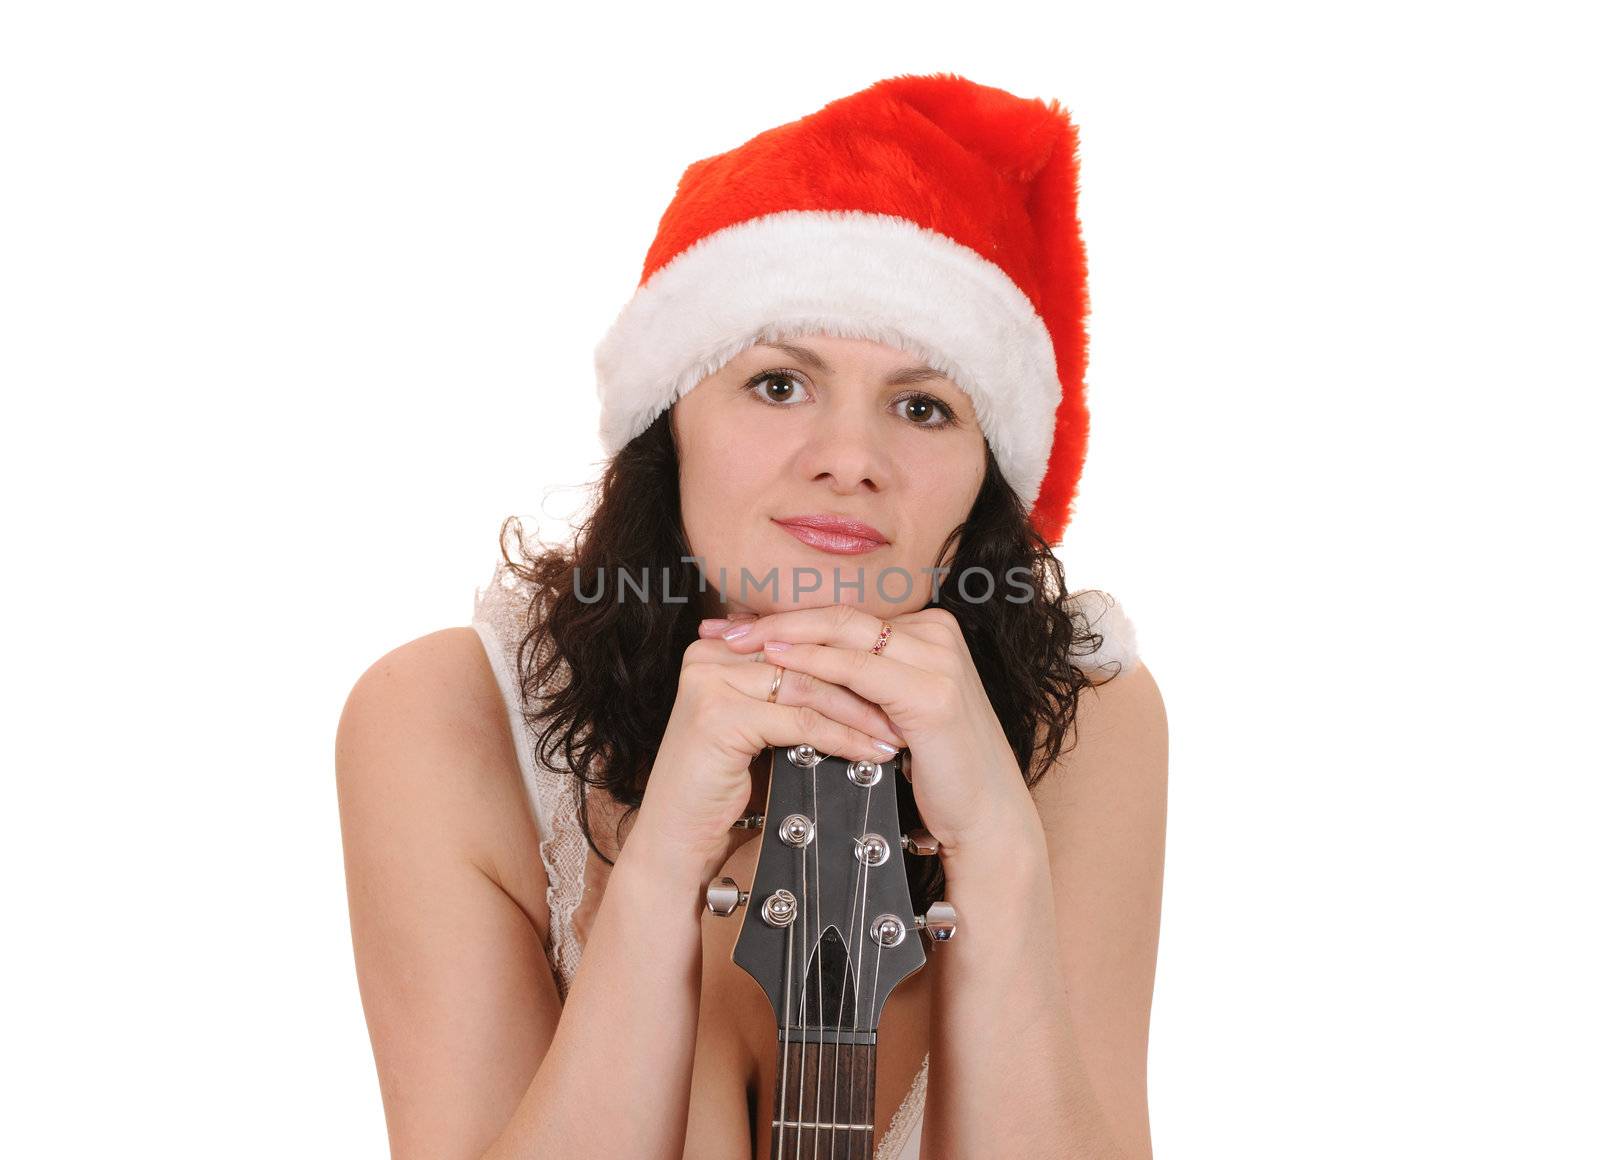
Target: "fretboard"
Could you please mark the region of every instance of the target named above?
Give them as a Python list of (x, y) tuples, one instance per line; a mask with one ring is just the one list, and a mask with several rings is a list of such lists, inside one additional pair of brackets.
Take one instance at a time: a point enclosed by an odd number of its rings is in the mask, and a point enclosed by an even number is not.
[(803, 1042), (799, 1031), (791, 1031), (786, 1045), (780, 1036), (774, 1089), (770, 1160), (869, 1160), (873, 1156), (876, 1049), (876, 1034), (822, 1031), (809, 1029)]

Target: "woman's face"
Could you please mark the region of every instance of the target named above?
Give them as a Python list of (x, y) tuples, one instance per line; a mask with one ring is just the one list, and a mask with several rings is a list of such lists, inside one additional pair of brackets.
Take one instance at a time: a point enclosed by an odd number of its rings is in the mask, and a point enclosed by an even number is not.
[[(752, 347), (676, 401), (671, 418), (679, 452), (681, 500), (685, 532), (707, 583), (707, 597), (724, 615), (851, 603), (882, 617), (921, 609), (931, 600), (937, 552), (950, 532), (967, 518), (980, 486), (986, 465), (984, 438), (967, 394), (899, 349), (867, 340), (806, 334)], [(832, 517), (857, 521), (874, 529), (883, 542), (826, 531), (809, 531), (786, 521)]]

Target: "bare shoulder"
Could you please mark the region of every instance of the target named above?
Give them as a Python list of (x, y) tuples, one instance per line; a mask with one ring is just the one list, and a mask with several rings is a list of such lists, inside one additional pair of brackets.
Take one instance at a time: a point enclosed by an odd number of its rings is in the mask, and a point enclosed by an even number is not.
[(1068, 745), (1033, 788), (1032, 795), (1050, 838), (1064, 838), (1068, 830), (1085, 821), (1086, 806), (1094, 808), (1098, 823), (1117, 813), (1143, 814), (1147, 824), (1153, 813), (1164, 818), (1168, 765), (1168, 721), (1163, 694), (1151, 670), (1140, 658), (1108, 680), (1080, 688)]
[(392, 713), (397, 708), (416, 709), (423, 702), (460, 725), (470, 725), (474, 715), (489, 723), (488, 707), (500, 701), (493, 673), (475, 628), (454, 625), (425, 635), (399, 646), (380, 657), (358, 678), (345, 711), (353, 709)]
[(493, 675), (473, 629), (449, 628), (406, 643), (379, 658), (355, 682), (340, 717), (336, 742), (336, 776), (352, 937), (359, 988), (373, 1045), (393, 1156), (482, 1155), (508, 1123), (544, 1056), (560, 1018), (559, 996), (542, 946), (543, 930), (518, 896), (529, 888), (505, 877), (505, 868), (521, 858), (523, 871), (538, 866), (510, 728)]
[(1159, 741), (1164, 750), (1167, 733), (1167, 720), (1164, 698), (1153, 673), (1142, 658), (1137, 658), (1108, 681), (1081, 689), (1076, 713), (1081, 744), (1148, 747)]
[(398, 813), (417, 823), (415, 832), (433, 842), (447, 843), (517, 900), (543, 937), (548, 927), (544, 871), (537, 849), (537, 834), (523, 786), (507, 708), (476, 629), (453, 625), (402, 644), (376, 660), (357, 680), (348, 697), (338, 727), (336, 763), (341, 798), (347, 810), (380, 809), (392, 823)]

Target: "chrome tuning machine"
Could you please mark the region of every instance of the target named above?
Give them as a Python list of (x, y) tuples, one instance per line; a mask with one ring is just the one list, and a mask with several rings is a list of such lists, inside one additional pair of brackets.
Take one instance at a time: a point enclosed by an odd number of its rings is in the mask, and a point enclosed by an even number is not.
[(938, 901), (930, 904), (927, 914), (914, 917), (914, 924), (917, 929), (926, 933), (933, 942), (950, 941), (956, 933), (957, 917), (955, 908), (946, 901)]
[(928, 856), (937, 854), (940, 848), (938, 843), (926, 829), (917, 829), (906, 835), (902, 835), (901, 842), (902, 848), (911, 855)]
[(709, 883), (706, 892), (706, 906), (711, 913), (720, 917), (730, 916), (741, 906), (749, 902), (749, 893), (741, 890), (733, 878), (723, 875)]

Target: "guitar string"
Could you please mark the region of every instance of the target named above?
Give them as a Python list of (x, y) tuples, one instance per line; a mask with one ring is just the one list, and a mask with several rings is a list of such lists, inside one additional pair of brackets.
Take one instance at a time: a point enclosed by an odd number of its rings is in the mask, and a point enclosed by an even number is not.
[[(883, 944), (875, 938), (875, 952), (872, 990), (869, 999), (868, 1009), (869, 1015), (877, 1010), (876, 1005), (876, 997), (879, 983), (883, 950)], [(864, 931), (867, 922), (865, 900), (865, 884), (863, 890), (862, 922)], [(870, 1151), (873, 1144), (869, 1134), (868, 1146)], [(857, 1001), (857, 1010), (859, 1013), (859, 995)], [(863, 828), (863, 836), (865, 831), (865, 822)]]
[(883, 950), (883, 944), (875, 939), (875, 954), (873, 976), (872, 992), (869, 1002), (869, 1011), (876, 1011), (876, 996), (878, 988)]
[[(805, 1121), (804, 1107), (809, 1007), (808, 1003), (811, 968), (809, 929), (810, 909), (810, 854), (818, 847), (818, 838), (814, 827), (811, 840), (802, 845), (799, 851), (801, 864), (801, 936), (799, 949), (801, 981), (800, 1001), (799, 1088), (796, 1118), (796, 1148), (802, 1148)], [(825, 758), (833, 756), (819, 752), (819, 761), (810, 767), (811, 781), (811, 817), (819, 818), (818, 770)], [(817, 1102), (820, 1110), (821, 1036), (819, 1025)], [(816, 1115), (816, 1123), (813, 1127), (812, 1154), (816, 1152), (816, 1141), (820, 1128), (820, 1115)], [(818, 928), (821, 922), (820, 900), (820, 857), (818, 853), (817, 869), (818, 889)], [(781, 1100), (781, 1109), (787, 1108), (787, 1078)], [(820, 996), (821, 978), (819, 970), (819, 1011), (824, 1009)], [(784, 1117), (780, 1109), (780, 1133)]]
[[(796, 947), (794, 941), (794, 924), (792, 920), (786, 929), (784, 983), (783, 997), (785, 1017), (782, 1030), (782, 1049), (783, 1059), (782, 1076), (778, 1095), (776, 1113), (779, 1128), (776, 1154), (773, 1160), (785, 1160), (784, 1138), (788, 1120), (787, 1107), (790, 1043), (790, 1034), (794, 1019), (791, 1005), (794, 999), (793, 990), (793, 970)], [(801, 878), (802, 896), (804, 892), (804, 864), (802, 851), (802, 873)], [(796, 1122), (797, 1150), (800, 1119), (797, 1114)], [(774, 777), (776, 774), (776, 754), (774, 760)]]
[[(844, 987), (841, 983), (838, 1008), (839, 1013), (834, 1022), (833, 1031), (834, 1046), (832, 1100), (829, 1117), (830, 1160), (838, 1138), (837, 1087), (842, 1034), (839, 1025), (842, 1019), (844, 1000)], [(817, 953), (819, 1014), (825, 1012), (826, 997), (822, 987), (825, 977), (820, 947), (823, 931), (821, 912), (822, 891), (820, 851), (821, 836), (817, 833), (812, 844), (816, 847), (817, 883), (817, 928), (819, 936), (819, 949)], [(816, 1121), (813, 1130), (813, 1157), (819, 1149), (822, 1126), (821, 1103), (823, 1052), (827, 1030), (820, 1021), (818, 1031)], [(820, 828), (821, 813), (816, 776), (820, 765), (812, 767), (813, 781), (813, 816)], [(854, 905), (851, 917), (847, 922), (844, 943), (848, 955), (849, 942), (854, 924)], [(847, 960), (844, 973), (850, 974), (852, 966)], [(851, 1112), (853, 1125), (854, 1103), (852, 1087)], [(863, 817), (863, 837), (865, 831), (866, 813)], [(870, 787), (868, 791), (870, 805)]]
[[(785, 1160), (784, 1137), (787, 1124), (788, 1066), (791, 1046), (790, 1033), (795, 1019), (790, 1005), (794, 1002), (793, 983), (796, 948), (794, 941), (794, 924), (791, 920), (786, 935), (784, 999), (785, 1015), (783, 1031), (783, 1069), (777, 1111), (779, 1126), (778, 1150), (774, 1160)], [(801, 912), (802, 937), (799, 952), (802, 958), (800, 1012), (801, 1019), (799, 1101), (801, 1106), (796, 1113), (796, 1149), (801, 1147), (800, 1134), (803, 1128), (805, 998), (809, 972), (804, 961), (807, 882), (806, 851), (803, 845), (798, 852), (800, 856)]]
[[(860, 1033), (860, 943), (866, 927), (866, 889), (870, 869), (863, 860), (858, 858), (851, 898), (851, 908), (847, 926), (847, 958), (853, 985), (852, 1033)], [(853, 1126), (857, 1122), (856, 1091), (854, 1066), (858, 1052), (853, 1045), (850, 1060), (849, 1100), (850, 1122)], [(857, 849), (864, 838), (871, 811), (872, 787), (868, 787), (863, 810), (860, 833), (857, 839)], [(852, 1129), (847, 1137), (850, 1153), (845, 1160), (853, 1160), (857, 1133)], [(838, 1063), (836, 1049), (834, 1085), (834, 1105), (837, 1109)], [(839, 1016), (835, 1019), (836, 1026), (843, 1021), (843, 993), (841, 989)], [(858, 896), (860, 901), (861, 926), (859, 931), (855, 928)], [(848, 951), (852, 937), (858, 944), (853, 954)], [(870, 1151), (872, 1143), (870, 1130), (866, 1143)], [(830, 1160), (833, 1155), (833, 1142), (830, 1146)]]
[[(808, 932), (809, 912), (809, 878), (808, 852), (814, 844), (814, 839), (801, 846), (801, 937), (799, 950), (802, 981), (800, 1000), (800, 1066), (796, 1132), (797, 1148), (802, 1145), (804, 1128), (804, 1099), (806, 1088), (806, 1045), (809, 1013), (808, 1004), (810, 976), (810, 942)], [(812, 811), (814, 817), (816, 806), (816, 769), (820, 762), (811, 766), (812, 782)]]
[(781, 1093), (778, 1110), (779, 1125), (777, 1155), (779, 1160), (784, 1156), (784, 1140), (788, 1083), (789, 1056), (792, 1015), (789, 1005), (792, 1000), (792, 990), (794, 943), (794, 930), (792, 922), (785, 931), (785, 958), (783, 991), (785, 1008), (782, 1044), (782, 1078), (780, 1087)]
[[(811, 1154), (814, 1158), (818, 1150), (822, 1123), (821, 1106), (821, 1087), (825, 1033), (824, 1022), (821, 1017), (826, 1008), (824, 988), (825, 976), (820, 948), (823, 934), (822, 915), (822, 893), (820, 847), (821, 841), (820, 832), (821, 816), (819, 786), (819, 773), (822, 763), (811, 765), (811, 815), (814, 820), (812, 839), (808, 844), (815, 866), (815, 885), (816, 929), (818, 937), (817, 949), (813, 951), (808, 940), (807, 952), (816, 963), (819, 1019), (816, 1064), (815, 1104)], [(801, 1097), (803, 1102), (805, 1086), (802, 1081)], [(810, 968), (808, 964), (807, 974), (809, 983)]]

